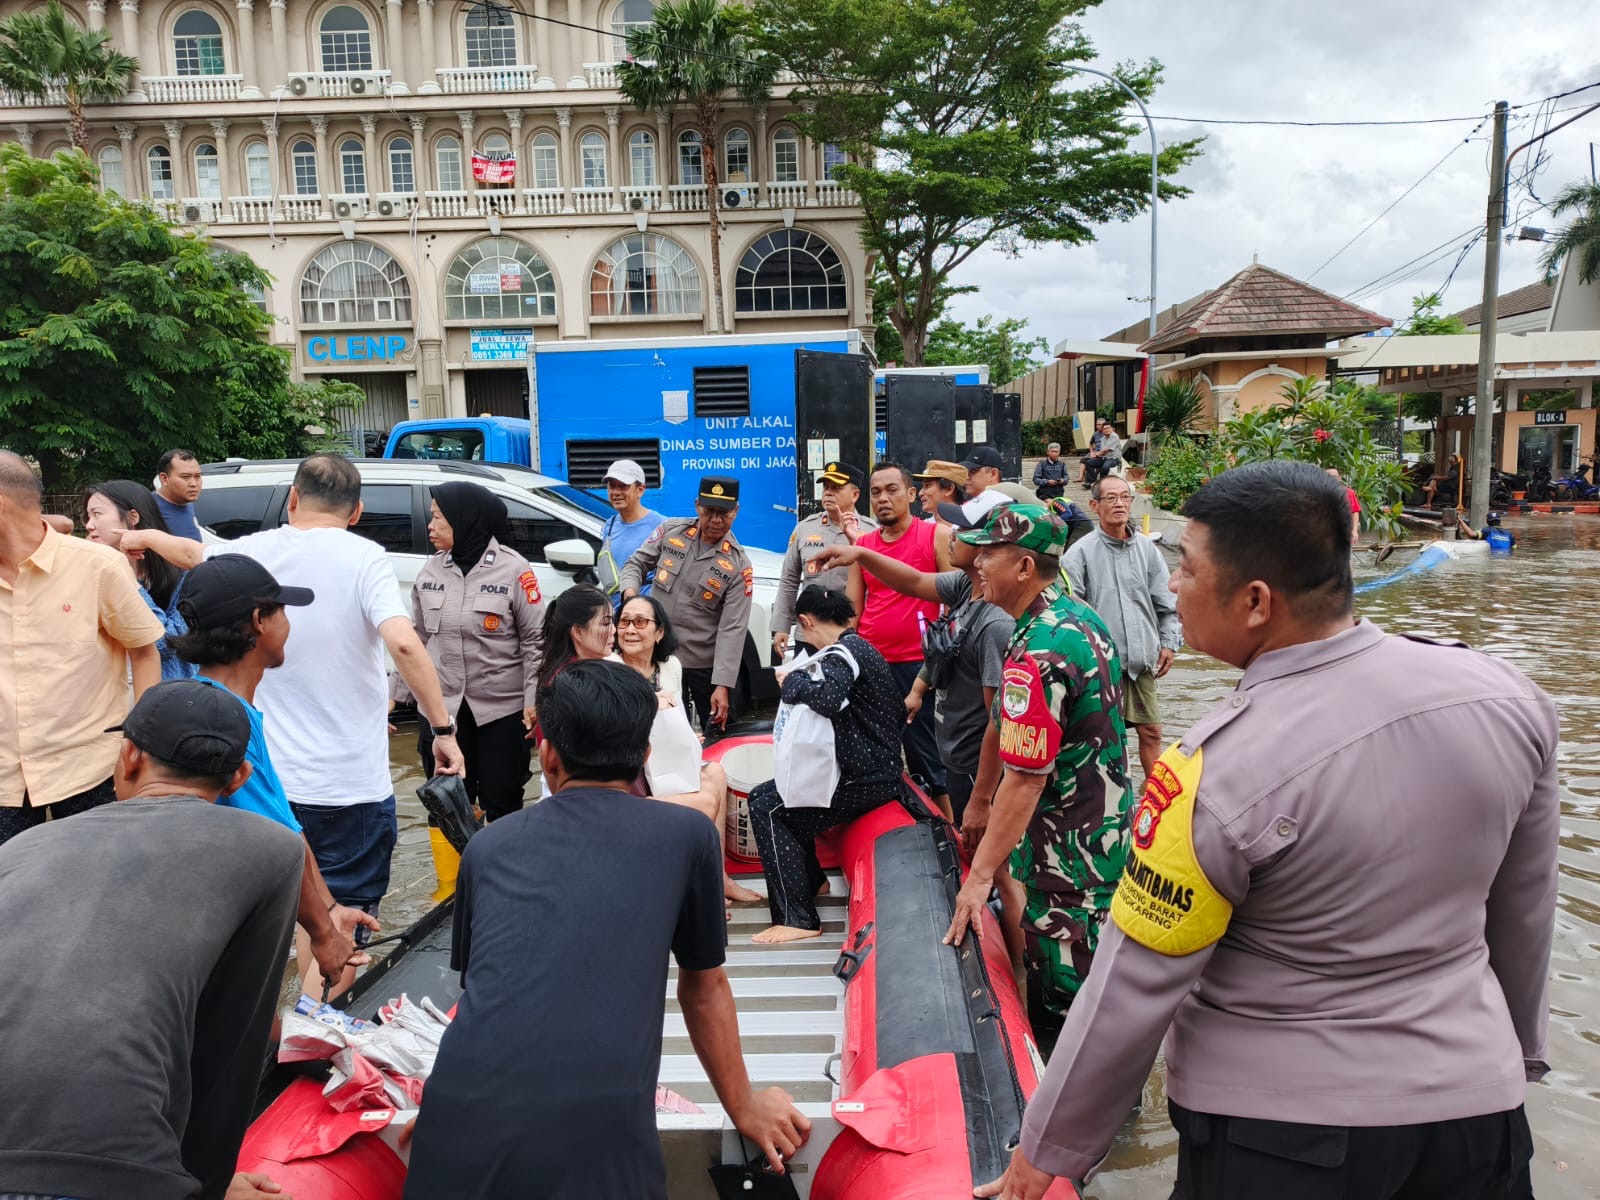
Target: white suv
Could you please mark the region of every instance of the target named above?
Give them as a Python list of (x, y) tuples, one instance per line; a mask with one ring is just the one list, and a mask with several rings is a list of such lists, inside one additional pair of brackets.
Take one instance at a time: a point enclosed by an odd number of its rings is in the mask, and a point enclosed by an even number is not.
[[(552, 596), (572, 585), (576, 575), (593, 566), (604, 517), (582, 506), (564, 482), (521, 467), (447, 461), (353, 459), (362, 477), (362, 515), (353, 530), (383, 546), (393, 563), (408, 613), (412, 583), (432, 550), (426, 538), (431, 486), (454, 480), (477, 482), (500, 497), (507, 506), (512, 545), (532, 564), (544, 596)], [(203, 467), (204, 487), (195, 507), (197, 519), (208, 532), (225, 541), (282, 524), (286, 519), (286, 501), (299, 460), (213, 462)], [(781, 555), (746, 547), (754, 572), (754, 597), (739, 686), (749, 700), (769, 699), (777, 694), (770, 663), (771, 615), (782, 564)]]

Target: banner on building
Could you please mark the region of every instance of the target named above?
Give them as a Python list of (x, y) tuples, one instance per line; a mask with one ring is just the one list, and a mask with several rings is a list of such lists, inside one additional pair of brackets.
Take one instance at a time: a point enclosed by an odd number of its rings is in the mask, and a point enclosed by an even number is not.
[(473, 150), (471, 161), (473, 178), (479, 183), (502, 184), (508, 185), (515, 182), (516, 160), (514, 151), (488, 152)]

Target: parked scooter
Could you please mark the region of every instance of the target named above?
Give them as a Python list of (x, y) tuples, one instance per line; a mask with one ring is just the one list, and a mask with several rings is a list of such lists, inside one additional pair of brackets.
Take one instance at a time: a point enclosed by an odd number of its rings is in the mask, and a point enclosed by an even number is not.
[(1534, 503), (1546, 503), (1554, 499), (1554, 490), (1549, 470), (1541, 463), (1534, 468), (1525, 491), (1525, 500)]
[(1580, 465), (1573, 475), (1553, 481), (1552, 488), (1555, 498), (1559, 500), (1578, 501), (1588, 501), (1600, 498), (1600, 486), (1590, 482), (1587, 476), (1590, 469), (1589, 463)]

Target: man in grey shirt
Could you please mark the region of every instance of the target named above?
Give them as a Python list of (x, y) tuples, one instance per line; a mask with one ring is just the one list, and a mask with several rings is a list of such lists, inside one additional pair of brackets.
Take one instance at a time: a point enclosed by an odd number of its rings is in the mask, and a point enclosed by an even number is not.
[(1131, 850), (1087, 984), (1071, 1008), (1006, 1175), (975, 1194), (1038, 1200), (1056, 1175), (1082, 1179), (1102, 1161), (1165, 1039), (1169, 1111), (1180, 1138), (1175, 1194), (1181, 1200), (1332, 1197), (1520, 1200), (1530, 1196), (1531, 1137), (1522, 1105), (1527, 1081), (1543, 1076), (1558, 853), (1557, 714), (1548, 696), (1510, 664), (1455, 644), (1390, 636), (1353, 614), (1346, 491), (1311, 464), (1277, 461), (1235, 468), (1191, 496), (1173, 586), (1189, 643), (1244, 672), (1237, 689), (1160, 757), (1131, 820)]
[(115, 775), (117, 802), (30, 830), (0, 847), (0, 910), (12, 916), (0, 949), (0, 1090), (0, 1194), (106, 1200), (221, 1200), (228, 1187), (253, 1104), (296, 912), (303, 855), (300, 838), (263, 817), (213, 804), (247, 780), (250, 725), (237, 699), (203, 683), (182, 680), (152, 687), (128, 715)]
[(1169, 581), (1171, 571), (1152, 539), (1130, 527), (1134, 495), (1131, 485), (1117, 476), (1103, 476), (1092, 485), (1091, 506), (1098, 519), (1098, 528), (1072, 544), (1062, 562), (1074, 595), (1095, 609), (1108, 626), (1126, 671), (1121, 710), (1126, 724), (1137, 731), (1139, 756), (1144, 775), (1148, 777), (1161, 750), (1161, 723), (1156, 682), (1167, 673), (1183, 640)]

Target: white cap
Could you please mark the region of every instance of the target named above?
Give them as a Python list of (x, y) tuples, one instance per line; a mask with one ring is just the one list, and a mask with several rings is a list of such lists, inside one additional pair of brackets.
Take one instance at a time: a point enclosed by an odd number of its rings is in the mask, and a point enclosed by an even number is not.
[(624, 484), (646, 484), (646, 477), (643, 468), (635, 460), (622, 459), (613, 462), (607, 469), (603, 478), (608, 481), (615, 480)]
[(974, 527), (981, 526), (991, 510), (999, 505), (1013, 502), (1013, 498), (996, 487), (989, 487), (977, 496), (965, 502), (961, 507), (968, 520)]

